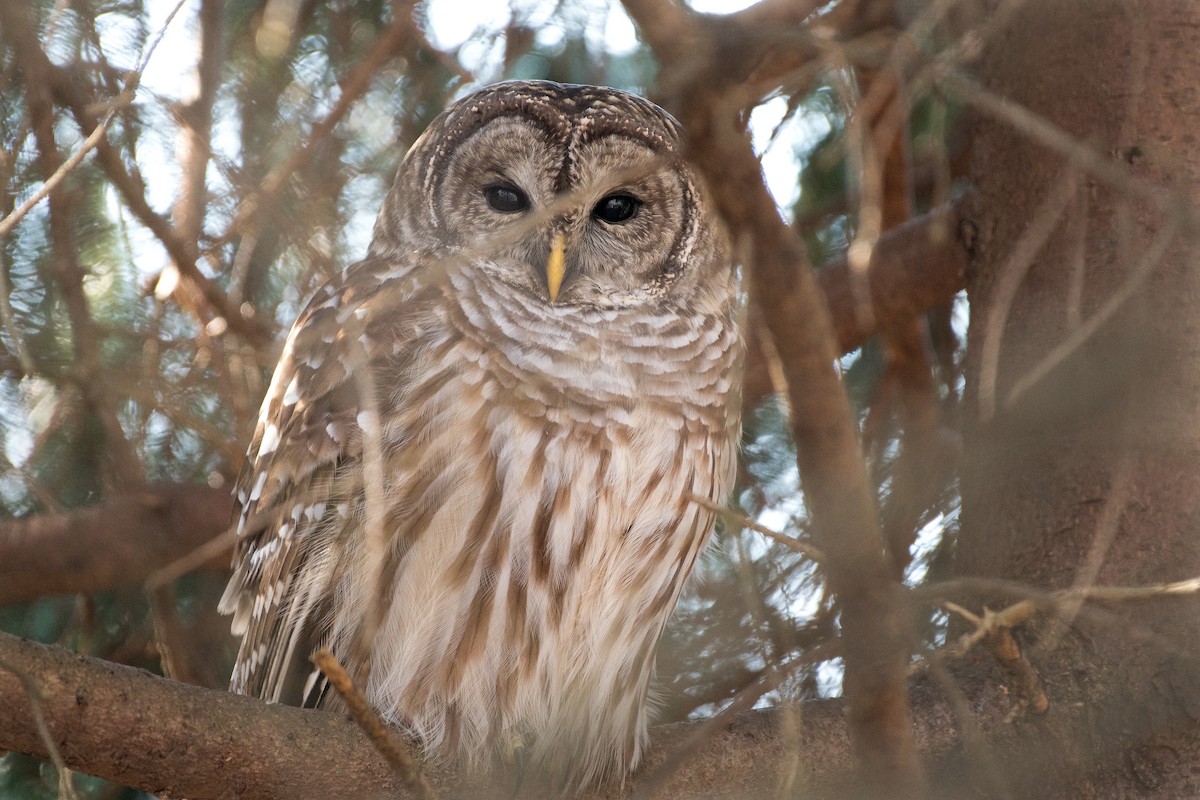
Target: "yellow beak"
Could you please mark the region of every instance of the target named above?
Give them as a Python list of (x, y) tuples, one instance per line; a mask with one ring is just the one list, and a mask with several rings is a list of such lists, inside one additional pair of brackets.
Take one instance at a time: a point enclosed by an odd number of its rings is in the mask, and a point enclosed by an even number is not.
[(563, 234), (557, 232), (553, 237), (551, 250), (546, 267), (546, 276), (548, 293), (551, 303), (555, 302), (559, 292), (565, 271), (565, 243)]

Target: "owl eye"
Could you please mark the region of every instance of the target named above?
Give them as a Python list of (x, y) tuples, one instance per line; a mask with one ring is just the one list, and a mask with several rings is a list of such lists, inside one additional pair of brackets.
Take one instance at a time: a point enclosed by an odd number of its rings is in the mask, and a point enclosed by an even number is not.
[(602, 198), (592, 210), (592, 216), (606, 223), (615, 224), (624, 222), (635, 216), (642, 205), (641, 201), (629, 194), (614, 194)]
[(528, 210), (530, 206), (527, 196), (520, 190), (513, 186), (506, 184), (498, 184), (485, 187), (483, 192), (488, 205), (495, 211), (506, 214), (518, 213)]

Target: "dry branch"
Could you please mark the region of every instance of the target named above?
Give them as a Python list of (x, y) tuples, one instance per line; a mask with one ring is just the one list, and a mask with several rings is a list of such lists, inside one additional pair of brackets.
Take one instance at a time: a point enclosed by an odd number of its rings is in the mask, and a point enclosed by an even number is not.
[[(27, 213), (54, 190), (83, 160), (90, 151), (104, 138), (109, 127), (121, 111), (132, 102), (137, 85), (149, 59), (183, 2), (180, 0), (168, 16), (157, 36), (144, 54), (138, 66), (126, 76), (125, 84), (120, 94), (108, 102), (108, 110), (103, 119), (96, 124), (83, 143), (45, 181), (41, 187), (15, 210), (0, 220), (0, 239), (4, 238)], [(33, 70), (35, 76), (40, 79), (43, 65), (36, 65)], [(23, 31), (27, 19), (16, 23)]]
[(721, 516), (725, 521), (756, 532), (788, 548), (793, 552), (803, 555), (816, 562), (821, 562), (824, 558), (823, 554), (816, 548), (794, 537), (782, 534), (758, 523), (754, 520), (723, 507), (702, 496), (687, 491), (684, 496), (688, 501), (693, 502)]
[(118, 110), (129, 104), (133, 98), (131, 93), (123, 93), (113, 101), (111, 110), (105, 117), (92, 131), (85, 140), (58, 168), (53, 175), (46, 179), (40, 188), (12, 212), (0, 219), (0, 238), (6, 237), (24, 216), (50, 194), (70, 172), (74, 170), (97, 144), (106, 133)]

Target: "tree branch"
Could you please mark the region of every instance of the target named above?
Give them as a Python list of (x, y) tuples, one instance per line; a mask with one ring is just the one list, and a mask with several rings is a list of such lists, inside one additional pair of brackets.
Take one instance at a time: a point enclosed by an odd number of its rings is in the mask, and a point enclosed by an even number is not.
[[(936, 308), (948, 305), (964, 286), (970, 241), (964, 230), (965, 220), (962, 200), (932, 211), (884, 233), (871, 254), (865, 278), (869, 288), (870, 314), (858, 313), (859, 293), (852, 290), (852, 277), (847, 259), (841, 258), (817, 270), (817, 283), (828, 305), (839, 354), (849, 353), (879, 333), (917, 318)], [(752, 337), (745, 370), (743, 395), (748, 408), (765, 396), (777, 390), (770, 377), (767, 361), (758, 342)]]
[[(134, 669), (0, 634), (0, 660), (11, 670), (34, 679), (43, 715), (67, 766), (157, 794), (201, 799), (236, 796), (244, 799), (292, 797), (403, 797), (400, 783), (351, 722), (324, 713), (264, 704), (257, 700), (178, 683)], [(46, 747), (37, 732), (29, 700), (18, 676), (0, 670), (0, 697), (6, 713), (0, 716), (0, 748), (46, 757)]]
[[(98, 591), (140, 584), (154, 571), (182, 557), (219, 535), (228, 526), (232, 513), (232, 498), (227, 490), (187, 484), (158, 484), (137, 493), (120, 497), (102, 506), (0, 523), (0, 606), (29, 601), (47, 595)], [(222, 569), (228, 566), (227, 555), (214, 559)]]
[[(405, 798), (400, 779), (351, 720), (326, 712), (300, 709), (174, 682), (139, 670), (0, 634), (0, 699), (0, 748), (46, 757), (48, 748), (39, 732), (23, 681), (32, 678), (45, 722), (66, 766), (146, 791), (201, 800), (215, 797), (261, 798), (308, 797)], [(840, 797), (850, 757), (841, 701), (819, 701), (806, 704), (802, 715), (784, 711), (740, 713), (696, 747), (689, 740), (704, 723), (683, 723), (655, 728), (645, 766), (622, 788), (614, 787), (593, 797), (637, 797), (641, 782), (690, 746), (693, 750), (659, 789), (661, 796), (684, 798), (775, 796), (784, 780), (796, 781), (794, 753), (803, 753), (802, 774), (810, 797)], [(430, 782), (441, 798), (503, 796), (509, 787), (493, 775), (467, 776), (426, 765)], [(919, 731), (928, 753), (947, 753), (959, 740), (945, 704), (936, 704), (937, 711)], [(561, 792), (543, 792), (523, 786), (520, 797), (561, 796)], [(778, 770), (764, 768), (765, 763), (784, 765)]]

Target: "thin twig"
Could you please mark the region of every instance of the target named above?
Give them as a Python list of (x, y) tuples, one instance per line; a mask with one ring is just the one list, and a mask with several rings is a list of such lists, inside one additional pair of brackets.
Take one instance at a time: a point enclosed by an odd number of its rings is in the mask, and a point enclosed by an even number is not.
[(371, 667), (371, 644), (387, 613), (391, 587), (387, 587), (385, 566), (391, 538), (386, 527), (387, 501), (382, 439), (383, 424), (371, 355), (363, 341), (366, 337), (363, 325), (356, 314), (350, 317), (347, 324), (360, 326), (349, 332), (353, 344), (348, 354), (349, 366), (358, 395), (359, 411), (357, 421), (362, 433), (363, 483), (367, 553), (366, 567), (370, 572), (373, 599), (368, 608), (351, 651), (361, 655), (354, 678), (365, 683)]
[(794, 552), (804, 555), (818, 563), (824, 561), (825, 556), (819, 549), (791, 537), (781, 534), (770, 529), (745, 516), (717, 504), (707, 498), (690, 492), (685, 492), (684, 498), (720, 515), (724, 518), (741, 526), (759, 533), (788, 548)]
[(987, 637), (1000, 631), (1013, 628), (1033, 618), (1041, 611), (1057, 615), (1078, 612), (1078, 605), (1085, 602), (1102, 603), (1118, 603), (1200, 593), (1200, 576), (1170, 583), (1131, 587), (1087, 586), (1060, 590), (1018, 601), (997, 612), (985, 608), (981, 617), (953, 602), (943, 601), (939, 604), (947, 610), (962, 616), (974, 625), (974, 629), (958, 638), (954, 643), (945, 645), (911, 666), (910, 674), (922, 672), (933, 659), (961, 658)]
[(980, 421), (987, 422), (995, 415), (997, 378), (1001, 344), (1005, 324), (1018, 291), (1039, 252), (1057, 229), (1063, 214), (1077, 193), (1079, 184), (1079, 174), (1075, 165), (1067, 163), (1060, 176), (1030, 218), (1030, 223), (997, 272), (984, 325), (981, 345), (979, 389), (978, 388)]
[(150, 574), (145, 583), (145, 588), (149, 591), (156, 590), (191, 572), (224, 553), (231, 551), (237, 539), (234, 528), (229, 528), (193, 550)]
[(1008, 679), (1011, 686), (1016, 690), (1017, 702), (1008, 716), (1009, 722), (1027, 708), (1037, 714), (1043, 714), (1048, 710), (1050, 703), (1037, 672), (1018, 645), (1009, 628), (1000, 628), (986, 638), (985, 642)]
[(121, 93), (110, 101), (108, 112), (74, 153), (64, 161), (39, 189), (16, 209), (0, 220), (0, 240), (9, 234), (18, 222), (43, 200), (80, 164), (89, 152), (97, 146), (118, 114), (133, 101), (141, 75), (171, 22), (186, 0), (178, 0), (153, 41), (134, 70), (127, 77), (126, 84)]
[(982, 625), (982, 619), (977, 615), (965, 608), (951, 601), (945, 601), (940, 605), (949, 612), (957, 614), (976, 626)]
[(389, 730), (377, 713), (368, 703), (365, 697), (356, 687), (348, 674), (330, 650), (323, 648), (313, 655), (312, 661), (337, 691), (346, 705), (353, 719), (366, 734), (376, 748), (396, 771), (407, 787), (423, 800), (435, 800), (436, 795), (409, 752), (393, 738)]
[(1069, 599), (1081, 594), (1086, 601), (1102, 603), (1116, 603), (1149, 599), (1165, 596), (1176, 596), (1200, 593), (1200, 577), (1196, 577), (1169, 583), (1130, 587), (1108, 586), (1092, 587), (1076, 590), (1064, 590), (1051, 595), (1056, 599)]
[(1170, 215), (1166, 223), (1156, 236), (1125, 282), (1108, 298), (1100, 308), (1074, 330), (1013, 384), (1004, 401), (1004, 407), (1009, 408), (1025, 393), (1086, 342), (1119, 310), (1129, 301), (1164, 258), (1168, 249), (1175, 241), (1183, 225), (1180, 215)]
[(39, 736), (46, 747), (48, 756), (60, 775), (59, 786), (60, 796), (70, 800), (77, 800), (77, 796), (69, 778), (70, 772), (56, 744), (47, 724), (41, 705), (41, 690), (34, 677), (1, 659), (0, 668), (13, 674), (21, 683), (30, 702), (33, 717)]
[(53, 174), (43, 183), (41, 187), (15, 210), (0, 220), (0, 239), (4, 238), (28, 212), (39, 204), (78, 166), (104, 135), (119, 111), (130, 104), (133, 98), (133, 92), (126, 90), (113, 99), (109, 112), (73, 154), (65, 160)]

